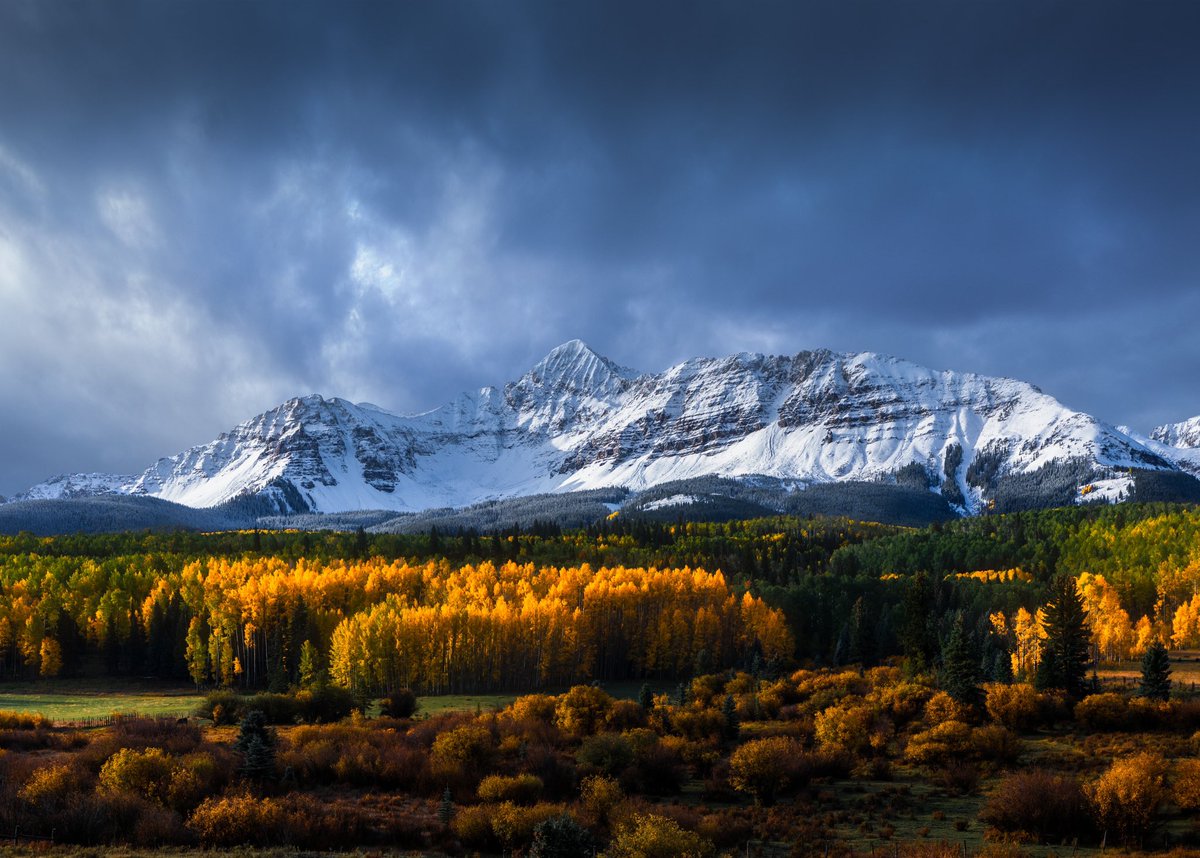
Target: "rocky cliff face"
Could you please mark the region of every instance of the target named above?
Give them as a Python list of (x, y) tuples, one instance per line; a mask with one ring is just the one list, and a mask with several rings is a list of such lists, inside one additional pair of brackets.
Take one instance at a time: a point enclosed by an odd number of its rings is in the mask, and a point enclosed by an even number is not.
[[(242, 424), (212, 442), (159, 461), (135, 478), (93, 479), (96, 490), (150, 495), (201, 508), (256, 494), (287, 510), (421, 509), (462, 505), (489, 498), (614, 486), (639, 489), (667, 481), (710, 475), (733, 477), (764, 475), (807, 484), (851, 480), (886, 480), (923, 473), (925, 482), (968, 512), (979, 508), (1004, 478), (1071, 463), (1073, 474), (1120, 483), (1122, 468), (1176, 468), (1169, 452), (1174, 443), (1145, 441), (1067, 408), (1032, 386), (1018, 381), (934, 370), (874, 353), (840, 354), (822, 350), (781, 357), (752, 354), (690, 360), (658, 374), (642, 374), (616, 365), (576, 340), (556, 348), (523, 377), (505, 386), (464, 394), (436, 410), (417, 416), (397, 416), (374, 406), (312, 396), (291, 400)], [(90, 478), (70, 477), (57, 482), (85, 492)]]

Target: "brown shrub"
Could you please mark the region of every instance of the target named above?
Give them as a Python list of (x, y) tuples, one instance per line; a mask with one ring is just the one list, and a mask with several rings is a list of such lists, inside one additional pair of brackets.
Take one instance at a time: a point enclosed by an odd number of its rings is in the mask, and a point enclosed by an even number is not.
[(990, 717), (996, 722), (1014, 730), (1023, 731), (1030, 731), (1044, 724), (1044, 707), (1042, 698), (1032, 685), (1025, 683), (1004, 684), (1000, 683), (992, 683), (984, 686), (986, 695), (985, 700), (985, 707)]
[(671, 720), (672, 732), (690, 739), (697, 740), (713, 737), (720, 737), (726, 727), (726, 720), (722, 712), (717, 709), (711, 708), (699, 709), (694, 708), (677, 710), (673, 714)]
[(987, 800), (980, 814), (981, 821), (1003, 832), (1026, 832), (1040, 839), (1065, 840), (1088, 835), (1092, 828), (1087, 799), (1078, 781), (1068, 776), (1054, 775), (1039, 768), (1012, 775), (1004, 779)]
[(646, 726), (647, 719), (645, 711), (635, 700), (614, 700), (606, 714), (604, 724), (608, 730), (622, 731)]

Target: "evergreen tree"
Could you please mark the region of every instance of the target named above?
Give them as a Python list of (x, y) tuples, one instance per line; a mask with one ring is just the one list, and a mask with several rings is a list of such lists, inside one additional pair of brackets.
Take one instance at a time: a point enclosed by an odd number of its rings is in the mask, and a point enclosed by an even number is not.
[(922, 571), (910, 578), (902, 600), (899, 640), (909, 673), (918, 674), (932, 668), (939, 649), (934, 624), (936, 614), (933, 589), (928, 575)]
[(449, 826), (455, 814), (455, 810), (452, 793), (448, 785), (444, 789), (438, 813), (439, 819), (444, 825)]
[(276, 737), (274, 731), (267, 727), (264, 712), (255, 710), (248, 713), (239, 725), (239, 734), (234, 744), (235, 750), (243, 757), (238, 771), (250, 780), (268, 780), (274, 776)]
[(310, 689), (324, 685), (324, 672), (321, 667), (319, 654), (314, 644), (309, 640), (305, 640), (300, 649), (299, 668), (299, 684), (302, 689)]
[(650, 710), (653, 706), (653, 693), (649, 683), (643, 683), (639, 695), (638, 702), (644, 710)]
[(851, 612), (849, 628), (849, 635), (848, 658), (851, 663), (856, 663), (865, 668), (874, 666), (875, 660), (875, 639), (873, 623), (869, 616), (865, 602), (861, 596), (854, 602)]
[(1169, 699), (1171, 684), (1171, 671), (1167, 649), (1157, 638), (1148, 648), (1142, 659), (1142, 676), (1140, 694), (1145, 697), (1151, 699), (1165, 701)]
[(1090, 636), (1084, 606), (1073, 577), (1061, 575), (1051, 580), (1049, 601), (1045, 607), (1043, 626), (1047, 637), (1041, 643), (1041, 657), (1035, 684), (1041, 689), (1060, 689), (1075, 697), (1083, 696), (1090, 649)]
[(567, 813), (541, 821), (533, 830), (533, 841), (528, 854), (532, 858), (576, 858), (595, 854), (595, 842), (590, 833)]
[(959, 612), (956, 616), (942, 650), (941, 686), (948, 694), (961, 703), (972, 705), (979, 703), (981, 694), (978, 685), (980, 677), (979, 658), (972, 636), (966, 628), (963, 614)]
[(727, 694), (722, 707), (722, 713), (725, 721), (724, 728), (725, 738), (730, 741), (734, 741), (738, 738), (740, 731), (740, 725), (736, 709), (736, 703), (732, 694)]

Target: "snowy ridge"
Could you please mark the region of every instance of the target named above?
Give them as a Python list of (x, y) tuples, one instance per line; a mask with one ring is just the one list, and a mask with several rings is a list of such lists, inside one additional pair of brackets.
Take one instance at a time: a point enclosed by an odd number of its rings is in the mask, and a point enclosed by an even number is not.
[(1150, 433), (1150, 439), (1172, 447), (1187, 448), (1200, 448), (1200, 415), (1181, 422), (1157, 427)]
[(413, 416), (395, 415), (375, 406), (313, 395), (289, 400), (205, 444), (161, 460), (136, 477), (75, 476), (58, 478), (25, 492), (113, 492), (148, 495), (200, 508), (251, 495), (268, 500), (281, 512), (380, 509), (414, 511), (538, 493), (614, 487), (638, 490), (665, 482), (705, 476), (778, 478), (802, 484), (895, 479), (899, 470), (917, 465), (931, 487), (968, 512), (978, 510), (1002, 479), (1072, 462), (1096, 480), (1116, 479), (1123, 468), (1190, 469), (1191, 452), (1115, 429), (1019, 381), (935, 370), (875, 353), (841, 354), (819, 349), (785, 357), (750, 354), (692, 359), (654, 375), (620, 367), (576, 339), (556, 348), (516, 382), (463, 394), (437, 409)]
[(30, 488), (8, 499), (9, 502), (16, 502), (40, 500), (54, 500), (97, 496), (107, 494), (121, 494), (128, 493), (127, 488), (137, 477), (102, 473), (87, 473), (83, 474), (60, 475)]

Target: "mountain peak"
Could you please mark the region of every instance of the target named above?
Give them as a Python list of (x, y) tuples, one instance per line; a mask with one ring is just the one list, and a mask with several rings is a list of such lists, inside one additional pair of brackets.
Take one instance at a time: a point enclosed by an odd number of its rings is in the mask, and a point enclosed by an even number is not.
[(622, 367), (596, 352), (580, 339), (572, 339), (554, 348), (523, 377), (522, 381), (550, 389), (565, 389), (583, 392), (603, 393), (622, 388), (626, 382), (638, 376), (636, 371)]

